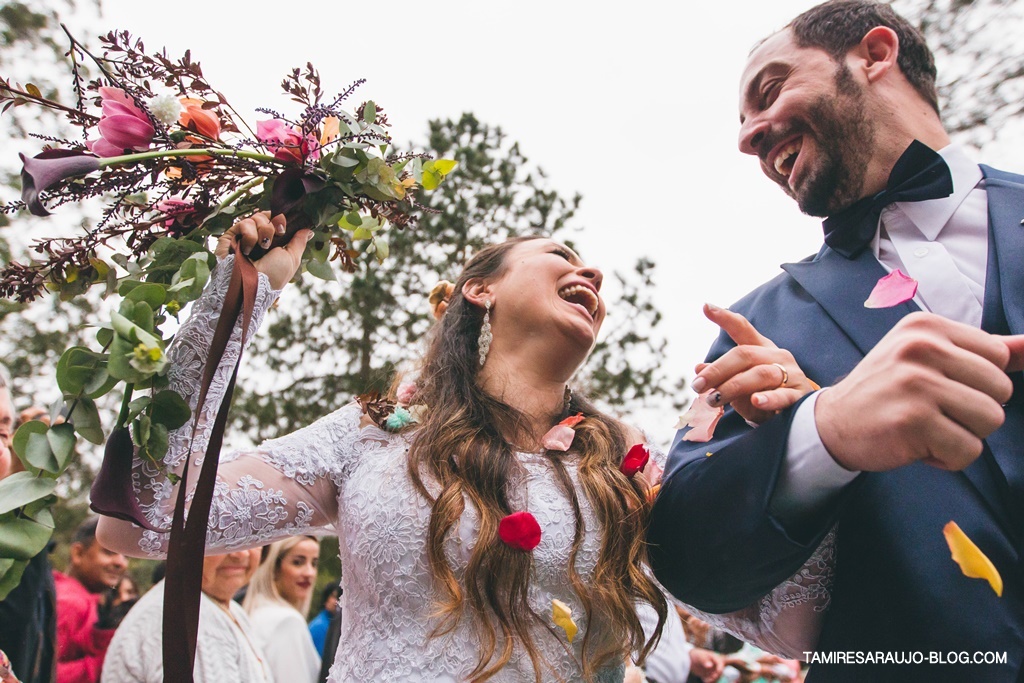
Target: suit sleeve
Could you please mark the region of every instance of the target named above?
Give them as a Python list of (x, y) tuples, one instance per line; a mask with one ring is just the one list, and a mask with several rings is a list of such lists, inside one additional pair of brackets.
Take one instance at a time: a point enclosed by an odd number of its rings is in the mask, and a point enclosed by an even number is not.
[[(708, 613), (721, 613), (739, 610), (761, 598), (800, 569), (833, 526), (847, 491), (801, 522), (800, 529), (787, 528), (768, 509), (785, 459), (791, 424), (799, 402), (755, 430), (729, 407), (716, 429), (714, 440), (704, 444), (684, 441), (678, 433), (671, 449), (667, 470), (653, 512), (648, 537), (652, 567), (659, 581), (678, 599)], [(718, 358), (733, 345), (724, 334), (710, 351), (708, 359)]]

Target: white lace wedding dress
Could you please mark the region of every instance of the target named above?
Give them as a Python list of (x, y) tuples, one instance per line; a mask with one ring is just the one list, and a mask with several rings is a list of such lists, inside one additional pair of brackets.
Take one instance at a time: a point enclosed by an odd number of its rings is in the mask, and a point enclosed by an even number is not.
[[(343, 571), (343, 623), (339, 649), (328, 681), (407, 681), (462, 682), (475, 666), (479, 643), (471, 619), (464, 618), (451, 634), (431, 639), (435, 606), (425, 541), (429, 504), (413, 487), (405, 469), (410, 437), (360, 425), (361, 409), (351, 403), (292, 434), (265, 442), (255, 449), (222, 456), (209, 524), (208, 548), (215, 551), (254, 546), (293, 534), (337, 534)], [(532, 512), (542, 528), (542, 539), (533, 553), (534, 573), (528, 596), (531, 608), (548, 623), (555, 597), (570, 606), (581, 633), (570, 645), (561, 630), (539, 622), (533, 632), (539, 651), (551, 666), (543, 680), (581, 681), (580, 646), (588, 625), (566, 574), (574, 527), (572, 508), (541, 454), (520, 454), (521, 476), (513, 487), (514, 507)], [(229, 280), (231, 256), (216, 268), (211, 282), (169, 348), (171, 387), (195, 404), (203, 366)], [(241, 346), (241, 330), (237, 327), (213, 382), (194, 441), (189, 424), (173, 433), (165, 465), (179, 473), (188, 459), (191, 472), (200, 465), (213, 419)], [(132, 484), (150, 523), (169, 529), (176, 488), (152, 464), (136, 458)], [(815, 571), (813, 576), (795, 578), (783, 609), (801, 613), (800, 624), (812, 623), (825, 602), (817, 590), (826, 578)], [(167, 536), (115, 520), (103, 520), (122, 549), (158, 556), (164, 552)], [(464, 569), (474, 543), (478, 517), (468, 500), (465, 515), (446, 543), (446, 553), (457, 574)], [(586, 531), (576, 567), (584, 579), (594, 570), (599, 550), (599, 525), (585, 494), (578, 495)], [(493, 679), (496, 683), (535, 680), (529, 657), (518, 649), (509, 664)], [(261, 274), (252, 335), (277, 295)], [(780, 618), (773, 609), (754, 608), (740, 626), (774, 634), (771, 624), (755, 625), (763, 616)], [(612, 666), (600, 672), (599, 681), (622, 681), (624, 666)], [(566, 468), (575, 482), (576, 470), (571, 461)]]

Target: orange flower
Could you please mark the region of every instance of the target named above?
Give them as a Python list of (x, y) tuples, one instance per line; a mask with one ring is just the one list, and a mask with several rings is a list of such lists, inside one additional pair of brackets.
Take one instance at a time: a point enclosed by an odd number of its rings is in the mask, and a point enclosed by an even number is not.
[(180, 98), (183, 109), (178, 121), (182, 126), (207, 138), (217, 140), (221, 131), (220, 120), (215, 112), (201, 108), (205, 101), (191, 98)]
[(320, 138), (320, 145), (323, 146), (328, 144), (338, 138), (340, 134), (340, 122), (338, 118), (331, 116), (333, 117), (328, 117), (323, 120), (323, 129)]

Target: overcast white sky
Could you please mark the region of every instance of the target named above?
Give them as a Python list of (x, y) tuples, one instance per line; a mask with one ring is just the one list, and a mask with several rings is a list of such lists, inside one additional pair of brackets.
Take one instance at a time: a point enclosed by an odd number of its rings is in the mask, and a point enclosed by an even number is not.
[[(662, 328), (671, 341), (666, 365), (675, 376), (690, 376), (716, 333), (699, 312), (704, 301), (727, 305), (778, 272), (778, 265), (814, 253), (820, 243), (820, 223), (799, 213), (794, 204), (759, 172), (757, 161), (736, 151), (738, 78), (751, 45), (815, 3), (811, 0), (735, 1), (699, 3), (634, 1), (610, 4), (524, 0), (514, 3), (393, 1), (388, 3), (291, 1), (282, 3), (180, 0), (173, 3), (103, 0), (103, 26), (123, 28), (144, 39), (149, 50), (165, 45), (173, 56), (190, 48), (207, 76), (246, 117), (258, 105), (291, 112), (289, 101), (279, 94), (279, 80), (290, 68), (311, 61), (319, 68), (327, 92), (339, 90), (358, 77), (369, 79), (360, 94), (378, 101), (388, 112), (395, 141), (424, 140), (427, 120), (472, 111), (483, 121), (502, 127), (530, 159), (544, 167), (554, 188), (567, 195), (580, 191), (584, 199), (576, 224), (584, 228), (575, 240), (586, 260), (608, 271), (628, 268), (639, 254), (651, 255), (658, 264), (656, 299), (666, 318)], [(667, 410), (635, 417), (661, 441), (668, 440), (675, 416)]]

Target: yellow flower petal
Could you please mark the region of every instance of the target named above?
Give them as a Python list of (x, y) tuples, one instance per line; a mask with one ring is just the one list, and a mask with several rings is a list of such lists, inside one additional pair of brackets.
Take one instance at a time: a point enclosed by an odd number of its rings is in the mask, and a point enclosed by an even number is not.
[(578, 628), (572, 618), (571, 609), (564, 603), (557, 599), (552, 599), (552, 618), (554, 623), (565, 631), (568, 641), (571, 643), (577, 633)]
[(942, 530), (952, 555), (952, 559), (961, 567), (962, 574), (970, 578), (979, 578), (987, 580), (996, 594), (1001, 597), (1003, 589), (1003, 582), (998, 571), (989, 559), (971, 540), (954, 521), (950, 521)]

